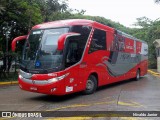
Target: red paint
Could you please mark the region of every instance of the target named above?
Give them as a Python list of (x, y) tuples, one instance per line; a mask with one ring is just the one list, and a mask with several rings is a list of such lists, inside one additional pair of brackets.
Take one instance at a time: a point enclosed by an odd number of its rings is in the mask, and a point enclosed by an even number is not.
[(136, 47), (137, 45), (136, 49), (136, 53), (139, 54), (140, 54), (142, 45), (142, 43), (138, 41), (136, 41)]
[(130, 53), (134, 53), (134, 41), (130, 39), (126, 38), (126, 42), (125, 40), (126, 43), (125, 48), (125, 52)]
[[(65, 20), (63, 21), (59, 21), (46, 23), (34, 26), (32, 29), (41, 29), (59, 27), (69, 26), (76, 25), (86, 25), (90, 26), (95, 29), (95, 28), (100, 29), (106, 31), (106, 44), (107, 48), (106, 50), (102, 50), (96, 51), (91, 54), (88, 53), (94, 30), (92, 29), (91, 33), (88, 39), (86, 47), (81, 62), (63, 70), (58, 72), (55, 72), (51, 74), (34, 74), (31, 79), (32, 80), (34, 84), (34, 80), (44, 81), (49, 79), (54, 78), (65, 75), (67, 74), (67, 75), (64, 79), (54, 83), (46, 84), (48, 85), (33, 84), (27, 83), (23, 81), (19, 78), (19, 83), (22, 87), (21, 89), (33, 92), (56, 95), (63, 95), (72, 93), (85, 90), (87, 80), (91, 73), (92, 74), (97, 74), (98, 80), (98, 86), (100, 86), (115, 82), (124, 80), (136, 77), (136, 73), (139, 68), (141, 71), (141, 76), (147, 74), (147, 68), (148, 62), (147, 58), (140, 62), (134, 67), (129, 70), (126, 74), (121, 75), (117, 77), (113, 76), (107, 71), (105, 67), (97, 66), (96, 67), (97, 64), (103, 62), (102, 57), (106, 56), (105, 60), (110, 60), (108, 59), (111, 53), (111, 49), (114, 38), (115, 29), (90, 20)], [(125, 38), (125, 47), (123, 52), (125, 53), (134, 54), (140, 54), (141, 52), (142, 42), (138, 41), (136, 41), (136, 48), (134, 45), (134, 40), (125, 36), (120, 36), (124, 38)], [(58, 41), (58, 50), (63, 50), (66, 37), (71, 35), (75, 35), (78, 33), (67, 33), (60, 36), (60, 37)], [(20, 38), (26, 38), (26, 36), (21, 37), (23, 36), (17, 38), (13, 40), (12, 50), (15, 50), (15, 44), (17, 40), (20, 40)], [(66, 92), (66, 87), (73, 87), (73, 91), (70, 92)], [(36, 90), (32, 90), (29, 88), (34, 87), (38, 89)], [(54, 87), (56, 90), (52, 92), (51, 91)]]

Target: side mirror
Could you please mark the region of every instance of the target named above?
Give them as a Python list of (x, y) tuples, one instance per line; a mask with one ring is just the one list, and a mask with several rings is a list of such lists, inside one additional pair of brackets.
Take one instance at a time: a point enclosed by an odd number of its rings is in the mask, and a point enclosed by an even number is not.
[(81, 34), (77, 33), (75, 33), (69, 32), (71, 33), (66, 33), (61, 35), (58, 40), (58, 48), (56, 49), (61, 50), (65, 49), (64, 48), (64, 45), (67, 38), (73, 36), (79, 36)]
[(16, 45), (17, 41), (25, 40), (27, 37), (27, 35), (22, 36), (16, 37), (15, 40), (14, 38), (11, 44), (12, 48), (13, 53), (14, 52), (16, 48)]

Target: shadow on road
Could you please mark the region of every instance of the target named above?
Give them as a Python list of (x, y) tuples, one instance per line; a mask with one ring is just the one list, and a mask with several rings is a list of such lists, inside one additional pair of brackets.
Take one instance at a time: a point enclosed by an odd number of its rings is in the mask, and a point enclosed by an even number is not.
[(51, 102), (53, 103), (54, 102), (58, 103), (56, 102), (64, 102), (65, 100), (65, 102), (73, 99), (79, 97), (81, 97), (81, 92), (77, 93), (76, 93), (63, 96), (48, 95), (42, 95), (30, 98), (29, 97), (30, 100), (39, 101), (50, 103), (48, 102), (52, 103)]
[[(129, 80), (121, 81), (117, 82), (106, 85), (102, 86), (97, 89), (97, 91), (101, 91), (105, 89), (110, 89), (116, 87), (120, 87), (121, 85), (125, 85), (125, 84), (137, 82), (135, 79), (127, 79)], [(142, 79), (141, 77), (140, 81)]]

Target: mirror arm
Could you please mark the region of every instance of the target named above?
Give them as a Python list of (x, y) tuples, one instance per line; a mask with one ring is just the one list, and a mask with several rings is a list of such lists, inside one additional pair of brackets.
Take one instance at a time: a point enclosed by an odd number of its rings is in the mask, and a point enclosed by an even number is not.
[(58, 48), (56, 49), (61, 50), (65, 47), (64, 46), (65, 38), (66, 34), (65, 34), (61, 36), (60, 37), (58, 41)]
[(12, 46), (12, 51), (14, 52), (16, 48), (16, 45), (17, 41), (25, 40), (27, 37), (27, 35), (23, 35), (25, 36), (20, 36), (13, 39), (11, 46)]
[(66, 33), (60, 36), (58, 42), (58, 48), (56, 49), (61, 50), (63, 50), (65, 42), (65, 39), (66, 41), (67, 37), (72, 36), (79, 36), (81, 34), (77, 33), (71, 32), (70, 33)]

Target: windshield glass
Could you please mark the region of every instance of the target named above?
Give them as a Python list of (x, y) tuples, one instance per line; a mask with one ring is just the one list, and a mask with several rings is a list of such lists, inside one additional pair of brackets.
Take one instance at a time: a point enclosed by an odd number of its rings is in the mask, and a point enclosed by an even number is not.
[[(59, 36), (69, 31), (69, 28), (57, 28), (55, 29), (35, 30), (31, 31), (29, 37), (26, 42), (25, 45), (23, 52), (22, 63), (21, 65), (22, 69), (25, 69), (29, 71), (30, 72), (33, 70), (42, 70), (44, 74), (44, 71), (48, 72), (49, 69), (57, 69), (61, 67), (62, 63), (63, 51), (58, 51), (57, 48), (58, 44), (58, 40)], [(39, 72), (35, 71), (38, 73), (41, 73)]]

